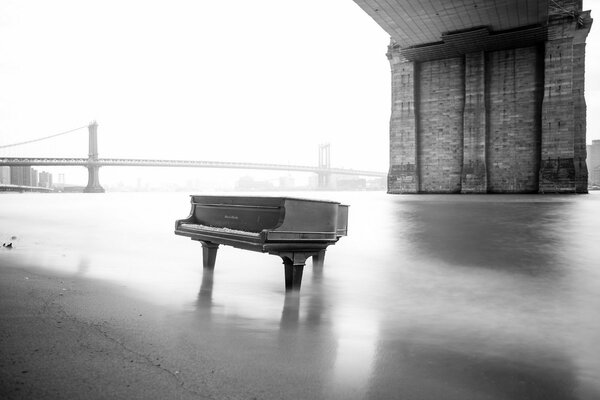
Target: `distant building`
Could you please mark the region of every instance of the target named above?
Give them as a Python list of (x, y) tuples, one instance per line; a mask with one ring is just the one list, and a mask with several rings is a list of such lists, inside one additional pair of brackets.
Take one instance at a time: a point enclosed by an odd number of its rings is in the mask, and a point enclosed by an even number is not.
[(10, 167), (6, 166), (4, 167), (0, 167), (0, 184), (9, 184), (11, 183), (10, 176), (11, 176), (10, 171)]
[(597, 167), (589, 171), (589, 175), (591, 182), (591, 186), (600, 186), (600, 166)]
[[(10, 167), (11, 175), (10, 180), (12, 185), (17, 185), (21, 186), (25, 185), (25, 182), (30, 180), (30, 172), (24, 169), (28, 167), (16, 167), (12, 166), (14, 167)], [(27, 179), (24, 177), (26, 171)]]
[(23, 183), (22, 171), (21, 167), (10, 167), (10, 183), (13, 185), (22, 185)]
[(589, 185), (600, 185), (600, 140), (593, 140), (591, 145), (587, 145), (587, 154), (588, 176), (588, 181)]
[(26, 186), (33, 186), (32, 183), (32, 169), (29, 165), (24, 167), (19, 167), (22, 168), (23, 185)]
[(39, 178), (38, 172), (36, 169), (32, 168), (31, 167), (30, 174), (30, 185), (28, 186), (32, 186), (36, 187), (38, 186)]
[(52, 174), (44, 171), (43, 171), (39, 173), (39, 179), (38, 186), (42, 187), (49, 188), (53, 187), (53, 181)]
[(10, 175), (11, 184), (15, 185), (26, 186), (32, 186), (32, 169), (30, 166), (18, 167), (10, 167), (10, 171), (11, 171)]

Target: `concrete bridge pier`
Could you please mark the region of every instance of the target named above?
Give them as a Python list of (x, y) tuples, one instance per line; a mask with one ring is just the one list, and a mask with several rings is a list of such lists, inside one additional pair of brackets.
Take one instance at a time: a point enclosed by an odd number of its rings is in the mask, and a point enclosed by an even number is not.
[(88, 183), (84, 191), (86, 193), (103, 193), (105, 192), (104, 188), (100, 186), (99, 179), (99, 166), (89, 165), (91, 166), (87, 166), (88, 172)]
[(101, 186), (99, 180), (99, 166), (95, 164), (98, 160), (97, 129), (98, 125), (96, 121), (92, 121), (88, 126), (89, 136), (89, 148), (88, 163), (87, 167), (88, 171), (88, 183), (84, 191), (86, 193), (102, 193), (106, 191)]
[(539, 177), (539, 191), (543, 193), (587, 193), (588, 170), (586, 164), (586, 107), (584, 95), (585, 53), (585, 39), (590, 29), (591, 21), (586, 26), (586, 20), (591, 20), (588, 13), (580, 13), (578, 18), (561, 18), (555, 16), (549, 20), (548, 33), (549, 40), (545, 44), (544, 73), (544, 98), (542, 108), (542, 129), (541, 162)]
[(518, 0), (479, 0), (472, 2), (453, 0), (430, 0), (424, 8), (419, 0), (354, 0), (389, 33), (392, 39), (387, 55), (390, 62), (392, 79), (392, 109), (390, 123), (390, 165), (388, 180), (388, 193), (587, 193), (586, 140), (586, 106), (584, 97), (585, 41), (593, 21), (589, 11), (583, 11), (581, 0), (524, 1)]

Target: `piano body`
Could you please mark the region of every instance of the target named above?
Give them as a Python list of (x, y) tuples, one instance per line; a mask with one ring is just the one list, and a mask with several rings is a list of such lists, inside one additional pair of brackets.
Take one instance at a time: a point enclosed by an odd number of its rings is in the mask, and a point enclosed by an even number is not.
[(259, 197), (191, 195), (191, 211), (189, 217), (175, 222), (175, 234), (189, 237), (193, 240), (200, 241), (203, 248), (203, 267), (210, 270), (214, 269), (218, 247), (223, 245), (280, 256), (284, 264), (286, 290), (299, 290), (306, 258), (313, 257), (313, 266), (322, 266), (327, 246), (335, 244), (341, 236), (347, 236), (348, 206), (336, 202), (286, 197)]

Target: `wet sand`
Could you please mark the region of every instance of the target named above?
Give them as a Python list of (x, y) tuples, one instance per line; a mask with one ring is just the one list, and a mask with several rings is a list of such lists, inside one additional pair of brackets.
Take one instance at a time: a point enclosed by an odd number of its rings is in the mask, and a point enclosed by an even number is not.
[[(53, 273), (40, 269), (2, 265), (0, 272), (0, 398), (16, 399), (299, 399), (340, 398), (335, 392), (324, 394), (323, 379), (329, 375), (315, 367), (320, 365), (309, 358), (315, 355), (315, 347), (304, 350), (298, 346), (311, 344), (305, 339), (299, 344), (297, 330), (299, 295), (290, 295), (282, 298), (283, 308), (279, 333), (251, 332), (214, 319), (207, 310), (184, 313), (173, 308), (143, 302), (137, 296), (128, 296), (128, 286)], [(205, 274), (198, 302), (210, 301), (210, 282)]]
[(180, 353), (169, 351), (169, 359), (165, 358), (165, 350), (176, 338), (176, 333), (159, 322), (169, 311), (151, 306), (125, 295), (126, 288), (83, 279), (76, 279), (21, 268), (17, 269), (4, 266), (0, 268), (0, 363), (1, 369), (0, 398), (40, 399), (45, 398), (59, 399), (142, 398), (221, 398), (216, 393), (223, 393), (223, 382), (219, 383), (219, 378), (213, 378), (215, 366), (208, 359), (199, 358), (195, 364), (182, 365)]

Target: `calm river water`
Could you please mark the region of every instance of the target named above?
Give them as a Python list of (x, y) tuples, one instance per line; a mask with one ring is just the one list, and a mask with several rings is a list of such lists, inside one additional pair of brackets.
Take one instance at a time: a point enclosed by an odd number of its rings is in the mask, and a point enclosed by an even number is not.
[[(287, 340), (294, 344), (286, 348), (304, 370), (315, 370), (326, 398), (479, 399), (600, 399), (600, 194), (556, 196), (522, 195), (388, 195), (384, 193), (306, 192), (289, 195), (339, 201), (350, 205), (349, 235), (328, 249), (323, 270), (313, 270), (308, 261), (299, 298), (285, 296), (282, 263), (278, 257), (221, 246), (213, 278), (202, 276), (200, 244), (173, 234), (174, 220), (188, 216), (189, 199), (186, 193), (24, 194), (0, 194), (0, 242), (14, 241), (13, 250), (0, 249), (0, 266), (4, 262), (127, 285), (134, 295), (183, 315), (195, 314), (196, 323), (225, 325), (251, 343)], [(251, 365), (241, 351), (226, 355), (233, 362)], [(254, 355), (272, 357), (273, 347), (254, 347)]]

